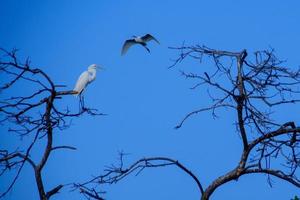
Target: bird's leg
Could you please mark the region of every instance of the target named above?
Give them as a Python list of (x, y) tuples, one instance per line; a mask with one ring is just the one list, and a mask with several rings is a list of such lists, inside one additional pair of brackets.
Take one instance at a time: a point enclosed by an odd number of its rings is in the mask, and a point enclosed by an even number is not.
[(83, 105), (85, 105), (84, 100), (84, 96), (82, 96), (82, 109), (85, 110), (85, 106)]
[(81, 112), (82, 102), (82, 98), (80, 93), (79, 98), (79, 112)]
[(147, 50), (150, 54), (150, 52), (149, 48), (148, 48), (146, 43), (139, 43)]
[(84, 96), (80, 94), (79, 108), (79, 111), (81, 111), (85, 109), (84, 106)]

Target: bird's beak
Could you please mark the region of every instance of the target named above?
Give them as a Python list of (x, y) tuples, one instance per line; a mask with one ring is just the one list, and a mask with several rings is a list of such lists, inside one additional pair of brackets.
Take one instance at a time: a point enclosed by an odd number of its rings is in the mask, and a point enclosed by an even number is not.
[(101, 66), (97, 66), (97, 69), (100, 70), (105, 70), (105, 68)]

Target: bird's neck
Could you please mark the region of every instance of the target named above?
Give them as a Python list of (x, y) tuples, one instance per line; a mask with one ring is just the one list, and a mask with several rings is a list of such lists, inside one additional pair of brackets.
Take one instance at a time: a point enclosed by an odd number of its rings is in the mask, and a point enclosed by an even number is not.
[(89, 78), (89, 82), (93, 82), (91, 81), (95, 80), (96, 76), (96, 69), (93, 69), (88, 71), (90, 75)]

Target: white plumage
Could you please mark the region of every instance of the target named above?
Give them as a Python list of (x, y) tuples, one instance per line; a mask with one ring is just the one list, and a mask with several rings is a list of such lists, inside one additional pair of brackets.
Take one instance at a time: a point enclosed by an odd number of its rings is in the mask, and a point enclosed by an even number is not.
[(78, 92), (75, 94), (76, 96), (82, 94), (83, 90), (84, 91), (88, 84), (89, 84), (95, 80), (96, 78), (96, 73), (98, 66), (95, 64), (93, 64), (89, 66), (87, 71), (84, 71), (79, 77), (73, 90), (73, 91)]

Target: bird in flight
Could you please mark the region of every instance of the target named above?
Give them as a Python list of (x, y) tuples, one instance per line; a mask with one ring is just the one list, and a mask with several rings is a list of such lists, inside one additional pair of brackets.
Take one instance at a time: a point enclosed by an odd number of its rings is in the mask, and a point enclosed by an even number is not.
[(124, 55), (132, 45), (138, 44), (142, 45), (150, 54), (150, 51), (148, 47), (147, 46), (147, 42), (151, 41), (152, 40), (153, 40), (159, 44), (160, 44), (158, 40), (156, 38), (149, 34), (147, 34), (143, 36), (133, 36), (133, 38), (131, 39), (126, 40), (122, 48), (121, 55)]
[(93, 64), (89, 66), (87, 71), (84, 71), (79, 77), (73, 90), (74, 91), (76, 92), (75, 96), (81, 95), (84, 90), (86, 89), (87, 85), (94, 81), (96, 78), (96, 73), (97, 69), (102, 69), (101, 67), (96, 65), (97, 64)]

